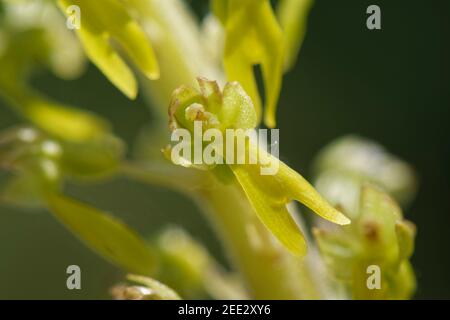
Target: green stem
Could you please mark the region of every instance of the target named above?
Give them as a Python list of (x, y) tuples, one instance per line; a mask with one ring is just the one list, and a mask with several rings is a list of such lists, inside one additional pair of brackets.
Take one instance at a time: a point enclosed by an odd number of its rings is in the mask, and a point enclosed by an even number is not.
[(241, 188), (233, 181), (226, 184), (207, 172), (174, 167), (168, 168), (157, 166), (140, 167), (132, 165), (125, 165), (121, 171), (128, 177), (153, 184), (162, 185), (184, 193), (196, 201), (217, 232), (233, 265), (239, 272), (252, 298), (259, 299), (316, 299), (324, 297), (316, 280), (312, 275), (309, 261), (292, 255), (272, 236), (270, 232), (259, 220)]
[(303, 260), (295, 257), (279, 244), (269, 231), (259, 220), (241, 188), (234, 183), (227, 185), (217, 182), (216, 183), (198, 191), (195, 198), (217, 231), (233, 264), (237, 268), (246, 284), (251, 296), (256, 299), (313, 299), (321, 297), (315, 285), (307, 275), (307, 267)]

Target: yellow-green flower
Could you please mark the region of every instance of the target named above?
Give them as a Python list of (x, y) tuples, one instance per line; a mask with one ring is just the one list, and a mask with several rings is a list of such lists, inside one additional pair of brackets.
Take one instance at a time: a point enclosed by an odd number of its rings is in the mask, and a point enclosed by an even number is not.
[[(237, 181), (243, 189), (258, 216), (266, 227), (270, 229), (280, 242), (288, 248), (294, 254), (302, 255), (306, 253), (306, 242), (298, 226), (287, 210), (286, 206), (291, 200), (296, 200), (304, 204), (316, 213), (326, 219), (341, 225), (349, 224), (350, 220), (324, 200), (319, 194), (303, 177), (276, 158), (265, 152), (251, 141), (247, 141), (247, 150), (251, 154), (257, 152), (264, 152), (263, 157), (269, 161), (269, 165), (275, 165), (280, 169), (273, 175), (261, 175), (262, 164), (232, 164), (228, 165)], [(222, 92), (216, 82), (203, 79), (199, 79), (200, 92), (188, 87), (181, 87), (174, 92), (169, 109), (171, 129), (184, 128), (194, 132), (194, 121), (202, 121), (205, 127), (218, 129), (223, 132), (227, 129), (253, 129), (256, 125), (256, 115), (251, 99), (237, 82), (226, 84)], [(221, 155), (226, 158), (226, 154)]]

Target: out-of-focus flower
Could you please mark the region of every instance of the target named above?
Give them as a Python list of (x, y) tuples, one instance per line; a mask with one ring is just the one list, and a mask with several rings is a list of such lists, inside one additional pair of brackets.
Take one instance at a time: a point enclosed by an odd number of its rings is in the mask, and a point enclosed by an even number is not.
[(417, 181), (414, 171), (408, 164), (391, 154), (380, 145), (372, 141), (356, 136), (346, 136), (336, 140), (322, 150), (314, 162), (314, 184), (321, 194), (333, 204), (341, 206), (350, 217), (356, 216), (359, 209), (360, 189), (362, 184), (369, 182), (382, 188), (403, 205), (407, 205), (414, 197), (417, 187)]
[[(334, 205), (338, 207), (352, 219), (352, 226), (339, 228), (319, 222), (320, 229), (314, 231), (319, 248), (330, 273), (336, 279), (338, 284), (343, 285), (349, 295), (357, 299), (406, 299), (411, 297), (415, 288), (415, 276), (409, 260), (414, 248), (415, 226), (410, 222), (403, 219), (401, 210), (391, 196), (406, 205), (414, 196), (417, 183), (414, 173), (410, 166), (385, 150), (382, 146), (357, 136), (346, 136), (335, 141), (321, 151), (314, 164), (315, 185), (320, 193)], [(370, 289), (367, 284), (367, 280), (370, 275), (367, 270), (372, 265), (380, 270), (380, 288)]]
[(144, 32), (141, 27), (131, 16), (128, 12), (126, 5), (122, 1), (116, 0), (58, 0), (58, 4), (63, 12), (69, 15), (68, 8), (75, 5), (80, 8), (80, 27), (77, 31), (86, 53), (92, 62), (99, 67), (112, 83), (118, 87), (122, 92), (130, 98), (135, 98), (137, 94), (137, 82), (133, 73), (119, 53), (117, 48), (112, 42), (116, 42), (120, 47), (135, 64), (144, 75), (151, 79), (157, 79), (159, 76), (159, 67), (149, 39)]
[[(360, 207), (351, 225), (337, 228), (321, 229), (315, 229), (314, 233), (318, 246), (330, 273), (341, 284), (346, 288), (351, 296), (356, 299), (409, 299), (415, 290), (415, 276), (409, 260), (414, 250), (414, 239), (416, 231), (414, 224), (403, 219), (401, 210), (395, 202), (387, 194), (375, 187), (366, 184), (362, 189), (361, 194)], [(371, 266), (378, 268), (380, 280), (378, 288), (371, 288), (368, 284)]]
[(127, 275), (128, 280), (140, 284), (131, 286), (130, 285), (122, 284), (116, 286), (111, 289), (111, 293), (114, 299), (119, 300), (180, 300), (180, 296), (173, 290), (167, 286), (160, 282), (151, 278), (137, 275)]
[(154, 243), (156, 248), (159, 253), (160, 266), (156, 277), (173, 288), (182, 296), (189, 299), (209, 298), (226, 299), (247, 298), (246, 293), (238, 281), (238, 275), (227, 273), (217, 262), (202, 244), (195, 240), (186, 232), (182, 229), (172, 227), (163, 231)]
[[(59, 77), (65, 79), (72, 79), (77, 77), (84, 71), (86, 64), (86, 60), (82, 48), (73, 33), (63, 26), (65, 22), (63, 17), (51, 1), (45, 0), (3, 0), (4, 10), (0, 24), (2, 28), (0, 39), (4, 48), (19, 35), (34, 30), (33, 32), (42, 32), (41, 36), (45, 42), (48, 49), (43, 51), (39, 45), (37, 49), (41, 49), (43, 53), (48, 54), (45, 62), (51, 70)], [(34, 50), (33, 46), (37, 43), (31, 40), (27, 48), (22, 48), (25, 50)], [(16, 52), (17, 57), (22, 55), (26, 52)], [(2, 55), (1, 44), (0, 45), (0, 56)]]
[(61, 169), (60, 164), (62, 152), (61, 146), (55, 141), (38, 131), (28, 127), (20, 127), (7, 130), (0, 133), (0, 170), (14, 173), (0, 189), (1, 193), (1, 201), (10, 204), (26, 207), (40, 207), (43, 203), (43, 194), (44, 190), (50, 191), (59, 189), (61, 181)]

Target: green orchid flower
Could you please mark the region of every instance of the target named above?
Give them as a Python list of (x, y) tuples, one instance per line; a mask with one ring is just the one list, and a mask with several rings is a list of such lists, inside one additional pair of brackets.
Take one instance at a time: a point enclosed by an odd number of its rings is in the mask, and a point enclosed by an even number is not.
[[(403, 219), (401, 210), (392, 198), (378, 188), (366, 184), (361, 191), (360, 209), (357, 216), (352, 221), (352, 225), (336, 229), (315, 229), (314, 233), (318, 246), (330, 273), (345, 287), (354, 299), (409, 299), (413, 293), (416, 285), (414, 272), (409, 261), (414, 249), (414, 238), (417, 231), (413, 223)], [(380, 284), (378, 288), (370, 288), (367, 283), (371, 266), (376, 266), (380, 271)]]
[[(259, 157), (254, 154), (260, 152), (260, 157), (266, 159), (265, 164), (231, 164), (227, 165), (244, 191), (258, 216), (263, 223), (285, 247), (295, 254), (302, 255), (306, 254), (306, 242), (301, 231), (287, 210), (286, 206), (291, 200), (296, 200), (304, 204), (320, 216), (328, 220), (341, 225), (349, 224), (350, 220), (324, 200), (319, 194), (303, 177), (276, 158), (265, 151), (252, 141), (246, 141), (246, 149), (249, 153), (249, 157)], [(186, 87), (181, 87), (174, 92), (169, 108), (170, 126), (172, 130), (182, 128), (194, 132), (195, 121), (201, 121), (205, 128), (213, 128), (222, 132), (228, 129), (253, 129), (256, 125), (256, 116), (252, 101), (238, 82), (227, 83), (222, 92), (216, 82), (203, 79), (198, 79), (200, 91)], [(279, 168), (274, 175), (261, 175), (261, 171), (266, 165)], [(195, 167), (188, 158), (182, 165)], [(221, 153), (222, 158), (227, 158), (227, 154)]]
[(133, 73), (119, 53), (115, 46), (110, 42), (115, 41), (126, 54), (149, 79), (157, 79), (159, 76), (159, 69), (155, 54), (148, 38), (140, 26), (131, 16), (128, 12), (125, 4), (118, 0), (99, 0), (95, 1), (87, 0), (57, 0), (61, 9), (66, 15), (70, 16), (70, 12), (66, 10), (72, 6), (78, 6), (80, 9), (80, 28), (76, 30), (78, 35), (87, 55), (90, 59), (106, 76), (109, 80), (127, 96), (133, 100), (137, 94), (137, 82)]

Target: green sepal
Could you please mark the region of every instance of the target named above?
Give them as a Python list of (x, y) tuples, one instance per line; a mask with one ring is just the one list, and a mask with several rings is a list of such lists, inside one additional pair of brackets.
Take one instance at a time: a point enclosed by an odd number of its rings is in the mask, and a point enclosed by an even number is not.
[(72, 232), (96, 252), (108, 260), (129, 272), (141, 275), (150, 275), (154, 273), (156, 269), (156, 257), (146, 242), (120, 220), (107, 213), (81, 202), (58, 193), (47, 193), (45, 198), (48, 208), (55, 216), (62, 223)]

